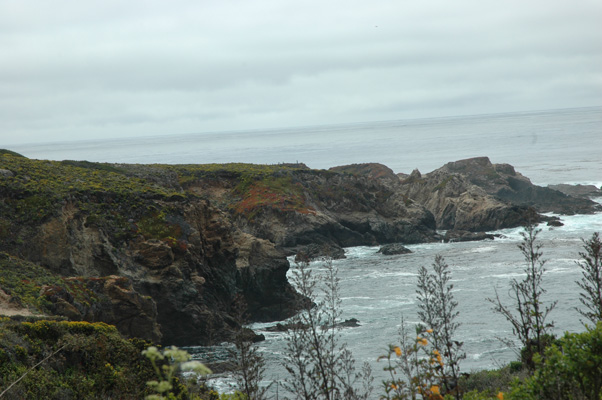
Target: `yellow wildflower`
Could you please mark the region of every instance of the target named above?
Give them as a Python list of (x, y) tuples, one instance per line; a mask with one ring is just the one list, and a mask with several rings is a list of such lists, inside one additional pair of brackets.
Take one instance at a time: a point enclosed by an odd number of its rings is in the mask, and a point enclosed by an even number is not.
[(390, 386), (393, 390), (397, 390), (398, 388), (398, 386), (393, 383), (392, 382)]
[(499, 392), (496, 397), (500, 400), (503, 400), (504, 398), (503, 392)]
[(395, 352), (398, 357), (401, 356), (402, 352), (400, 348), (401, 347), (396, 346), (394, 349)]
[(427, 329), (426, 332), (429, 333), (433, 333), (433, 329)]
[(438, 385), (435, 385), (431, 386), (430, 390), (432, 394), (438, 395), (440, 394), (440, 390)]
[(428, 343), (427, 339), (426, 338), (422, 338), (418, 340), (418, 343), (422, 345), (422, 346), (426, 346)]

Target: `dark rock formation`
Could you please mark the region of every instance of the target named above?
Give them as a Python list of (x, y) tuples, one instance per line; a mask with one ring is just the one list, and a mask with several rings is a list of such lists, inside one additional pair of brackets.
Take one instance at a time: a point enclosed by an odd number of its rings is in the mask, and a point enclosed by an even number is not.
[(344, 249), (339, 246), (326, 244), (324, 245), (312, 244), (308, 244), (310, 245), (298, 247), (295, 257), (295, 262), (308, 262), (317, 259), (323, 258), (342, 259), (346, 258)]
[(448, 230), (443, 238), (447, 242), (457, 242), (474, 241), (489, 240), (493, 240), (496, 236), (492, 234), (488, 234), (484, 232), (474, 232), (459, 230)]
[[(283, 248), (294, 249), (308, 244), (333, 245), (344, 247), (395, 242), (410, 243), (419, 243), (436, 240), (435, 221), (431, 213), (401, 194), (392, 185), (386, 185), (379, 179), (375, 179), (365, 175), (339, 172), (331, 171), (306, 170), (290, 172), (286, 177), (299, 192), (298, 196), (302, 198), (303, 206), (296, 209), (286, 206), (288, 199), (284, 198), (279, 206), (257, 206), (252, 211), (252, 218), (236, 216), (234, 223), (243, 231), (271, 242)], [(390, 184), (396, 178), (394, 174), (386, 178)]]
[(362, 326), (358, 323), (361, 322), (355, 318), (351, 318), (337, 324), (337, 326), (342, 327), (357, 327)]
[(561, 192), (568, 196), (588, 198), (595, 197), (602, 197), (602, 189), (599, 188), (593, 185), (583, 185), (579, 184), (575, 185), (565, 184), (559, 184), (555, 185), (548, 185), (547, 188)]
[(465, 177), (468, 181), (481, 188), (488, 194), (507, 202), (518, 205), (532, 207), (542, 213), (551, 212), (563, 214), (591, 213), (601, 209), (598, 204), (589, 200), (572, 197), (553, 189), (533, 185), (528, 178), (515, 171), (514, 167), (508, 164), (492, 164), (487, 157), (480, 157), (446, 164), (443, 168), (451, 173), (456, 173)]
[(564, 226), (564, 224), (559, 220), (552, 220), (547, 222), (547, 226), (556, 227)]
[(378, 252), (384, 255), (395, 255), (412, 253), (412, 251), (408, 249), (401, 244), (397, 243), (392, 243), (394, 244), (388, 244), (381, 246)]
[[(287, 323), (285, 324), (279, 323), (275, 325), (265, 328), (265, 331), (272, 332), (286, 332), (292, 329), (305, 329), (308, 327), (299, 323)], [(357, 327), (362, 326), (358, 323), (361, 322), (355, 318), (351, 318), (336, 324), (337, 327)]]
[(518, 226), (525, 223), (525, 216), (529, 208), (533, 208), (539, 212), (554, 212), (567, 214), (593, 212), (601, 208), (590, 200), (570, 197), (554, 190), (533, 185), (528, 179), (515, 171), (513, 167), (507, 164), (492, 164), (486, 156), (449, 163), (430, 173), (422, 175), (416, 170), (401, 183), (403, 193), (409, 198), (426, 207), (435, 217), (438, 229), (451, 229), (473, 231), (486, 231)]

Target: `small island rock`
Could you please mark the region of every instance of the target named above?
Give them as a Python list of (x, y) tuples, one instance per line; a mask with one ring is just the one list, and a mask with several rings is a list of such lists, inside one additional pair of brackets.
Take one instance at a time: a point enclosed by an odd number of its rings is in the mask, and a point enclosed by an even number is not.
[(412, 253), (413, 252), (404, 246), (398, 243), (391, 243), (393, 244), (388, 244), (381, 246), (378, 252), (384, 255), (395, 255)]

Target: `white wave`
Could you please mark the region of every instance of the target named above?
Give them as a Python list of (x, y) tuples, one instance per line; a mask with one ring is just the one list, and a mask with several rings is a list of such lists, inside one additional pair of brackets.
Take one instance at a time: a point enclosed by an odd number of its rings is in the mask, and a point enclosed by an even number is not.
[(471, 249), (466, 250), (465, 253), (483, 253), (487, 252), (496, 251), (498, 247), (494, 246), (482, 246), (484, 247), (479, 247)]
[(496, 274), (483, 277), (484, 278), (496, 278), (501, 279), (518, 278), (523, 277), (526, 275), (523, 273), (508, 273), (504, 274)]
[(367, 256), (373, 255), (379, 250), (379, 246), (357, 246), (355, 247), (351, 247), (345, 248), (345, 254), (348, 259), (360, 258), (364, 258)]

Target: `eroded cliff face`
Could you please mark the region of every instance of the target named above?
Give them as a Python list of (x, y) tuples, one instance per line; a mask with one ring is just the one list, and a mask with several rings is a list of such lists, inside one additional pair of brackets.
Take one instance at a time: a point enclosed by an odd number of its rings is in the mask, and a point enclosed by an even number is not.
[[(113, 323), (124, 333), (130, 336), (141, 336), (143, 319), (155, 319), (156, 326), (151, 329), (160, 330), (160, 334), (149, 335), (152, 340), (162, 336), (162, 342), (180, 345), (202, 344), (229, 339), (231, 332), (240, 323), (231, 316), (233, 304), (237, 296), (242, 296), (248, 304), (252, 317), (258, 320), (280, 320), (292, 315), (299, 298), (286, 280), (286, 273), (289, 266), (284, 254), (276, 250), (273, 244), (238, 231), (223, 213), (204, 200), (197, 199), (161, 205), (172, 210), (170, 228), (179, 233), (178, 238), (156, 239), (143, 232), (133, 232), (133, 238), (115, 247), (103, 229), (86, 223), (86, 215), (68, 203), (58, 216), (42, 224), (31, 240), (34, 245), (19, 249), (26, 258), (40, 264), (61, 275), (88, 277), (115, 275), (128, 278), (136, 294), (152, 301), (156, 312), (148, 312), (146, 303), (139, 304), (132, 298), (114, 296), (116, 304), (121, 300), (110, 319), (106, 313), (84, 313), (78, 319)], [(55, 307), (56, 313), (72, 318), (77, 317), (71, 307)], [(138, 321), (125, 322), (129, 315), (139, 313)], [(132, 230), (137, 229), (136, 224), (132, 222)]]
[[(101, 321), (116, 325), (123, 334), (171, 344), (192, 345), (227, 340), (240, 323), (234, 316), (233, 306), (240, 301), (246, 302), (254, 320), (280, 320), (293, 315), (301, 298), (287, 282), (286, 275), (289, 265), (284, 254), (270, 242), (244, 233), (230, 222), (230, 216), (207, 199), (181, 188), (178, 174), (167, 167), (141, 166), (128, 167), (81, 162), (47, 162), (9, 156), (1, 162), (12, 174), (3, 175), (0, 184), (0, 250), (41, 268), (45, 279), (30, 282), (33, 293), (24, 299), (42, 311), (76, 320)], [(19, 289), (4, 287), (11, 298), (16, 298)], [(80, 299), (73, 293), (84, 290), (90, 296)]]

